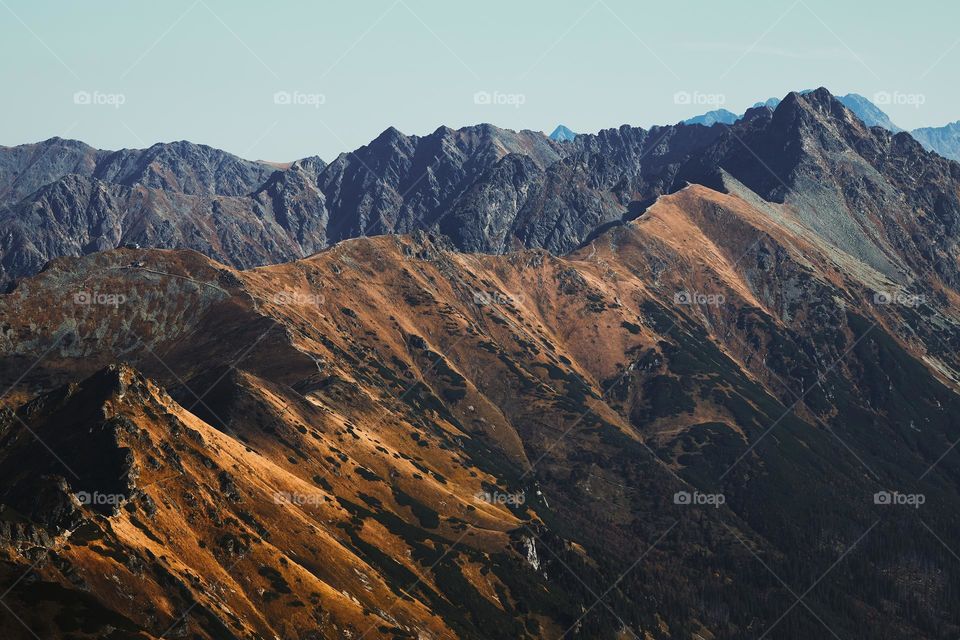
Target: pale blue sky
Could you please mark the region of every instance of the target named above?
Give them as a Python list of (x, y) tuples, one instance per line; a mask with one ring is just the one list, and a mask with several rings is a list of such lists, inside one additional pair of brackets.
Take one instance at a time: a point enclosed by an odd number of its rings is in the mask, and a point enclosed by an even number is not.
[(0, 144), (12, 145), (61, 135), (105, 148), (142, 147), (154, 142), (186, 139), (227, 149), (244, 157), (282, 161), (317, 153), (327, 160), (365, 143), (391, 124), (407, 134), (427, 134), (442, 124), (455, 127), (482, 122), (548, 131), (561, 122), (582, 133), (615, 126), (671, 123), (720, 105), (737, 113), (756, 101), (797, 89), (826, 86), (835, 93), (891, 94), (895, 103), (881, 106), (905, 129), (960, 120), (958, 3), (925, 1), (868, 3), (834, 0), (773, 0), (758, 2), (587, 0), (583, 2), (519, 0), (468, 3), (455, 0), (381, 0), (274, 2), (239, 0), (0, 0), (0, 83), (4, 86)]

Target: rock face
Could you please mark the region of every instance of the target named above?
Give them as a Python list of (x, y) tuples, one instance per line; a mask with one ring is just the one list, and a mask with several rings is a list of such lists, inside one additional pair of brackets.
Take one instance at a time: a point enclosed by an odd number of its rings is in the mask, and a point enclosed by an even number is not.
[(540, 133), (527, 131), (517, 133), (486, 125), (455, 130), (442, 127), (427, 137), (405, 136), (392, 127), (368, 145), (334, 160), (319, 177), (318, 187), (325, 195), (329, 214), (328, 241), (333, 242), (358, 236), (408, 232), (418, 228), (430, 228), (455, 209), (458, 197), (488, 169), (509, 154), (523, 154), (539, 167), (550, 166), (560, 157), (559, 147)]
[[(929, 151), (933, 151), (946, 158), (953, 160), (960, 160), (960, 121), (939, 127), (926, 127), (914, 129), (909, 133)], [(869, 127), (879, 126), (893, 133), (899, 133), (905, 131), (895, 124), (885, 112), (873, 102), (861, 95), (852, 93), (836, 98)], [(772, 98), (763, 103), (758, 103), (753, 106), (766, 106), (774, 110), (781, 100)]]
[(39, 144), (0, 149), (0, 252), (0, 282), (38, 271), (51, 257), (83, 254), (128, 243), (167, 248), (190, 248), (241, 267), (284, 261), (308, 255), (339, 240), (362, 235), (401, 232), (436, 223), (479, 175), (506, 154), (521, 153), (542, 167), (560, 158), (559, 147), (540, 133), (506, 131), (485, 124), (456, 131), (443, 127), (426, 137), (406, 136), (391, 128), (368, 145), (336, 159), (329, 167), (320, 158), (306, 158), (281, 171), (264, 163), (249, 162), (213, 148), (182, 142), (158, 145), (145, 150), (99, 151), (78, 142), (54, 139)]
[(182, 141), (166, 144), (157, 144), (145, 150), (123, 150), (105, 154), (98, 163), (93, 177), (101, 181), (128, 186), (136, 185), (193, 195), (209, 195), (240, 196), (248, 194), (261, 185), (275, 169), (267, 164), (243, 160), (233, 155), (211, 147)]
[(183, 141), (166, 144), (156, 144), (145, 150), (101, 151), (77, 141), (52, 138), (41, 143), (0, 148), (0, 204), (10, 204), (24, 198), (41, 187), (72, 174), (130, 187), (135, 185), (193, 195), (245, 195), (259, 187), (275, 169), (267, 164), (247, 161), (215, 148)]
[[(880, 126), (895, 134), (904, 131), (892, 122), (888, 115), (874, 103), (862, 95), (850, 93), (843, 96), (839, 96), (835, 98), (856, 115), (867, 127)], [(771, 98), (763, 102), (756, 103), (754, 107), (766, 106), (774, 111), (782, 100), (778, 98)], [(814, 90), (805, 90), (797, 92), (801, 95), (812, 94)]]
[(911, 131), (911, 135), (927, 149), (936, 152), (946, 158), (960, 161), (960, 120), (940, 127), (933, 127), (921, 128)]
[(99, 151), (75, 141), (54, 138), (39, 144), (0, 149), (0, 224), (0, 281), (38, 271), (51, 257), (84, 254), (135, 242), (147, 246), (192, 248), (235, 264), (248, 266), (299, 255), (301, 248), (292, 235), (261, 210), (252, 194), (267, 182), (276, 169), (266, 164), (246, 161), (211, 147), (184, 142), (158, 144), (144, 150)]

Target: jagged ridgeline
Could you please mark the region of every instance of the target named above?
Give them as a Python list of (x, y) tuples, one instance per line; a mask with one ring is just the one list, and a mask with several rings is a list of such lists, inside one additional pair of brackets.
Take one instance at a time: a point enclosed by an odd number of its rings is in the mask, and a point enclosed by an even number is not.
[[(656, 198), (693, 182), (721, 190), (723, 174), (728, 174), (766, 200), (818, 209), (809, 216), (881, 215), (896, 229), (916, 220), (917, 210), (931, 211), (932, 223), (948, 230), (957, 215), (956, 166), (928, 152), (908, 134), (868, 127), (823, 88), (751, 109), (732, 125), (675, 125), (647, 130), (625, 126), (557, 142), (536, 131), (515, 132), (484, 125), (455, 130), (444, 127), (425, 137), (406, 136), (391, 127), (369, 144), (326, 163), (318, 158), (302, 159), (284, 167), (247, 161), (209, 147), (183, 142), (156, 145), (146, 150), (99, 151), (76, 141), (58, 139), (0, 150), (0, 279), (9, 280), (35, 273), (52, 257), (83, 254), (129, 244), (165, 248), (189, 248), (241, 269), (300, 258), (351, 237), (430, 230), (448, 235), (461, 251), (503, 253), (519, 248), (542, 248), (559, 255), (571, 251), (607, 227), (636, 217)], [(833, 229), (838, 221), (827, 219), (820, 224)]]
[(751, 110), (733, 124), (610, 130), (555, 142), (538, 133), (479, 127), (409, 138), (391, 129), (368, 146), (326, 164), (314, 158), (275, 168), (186, 143), (107, 153), (62, 140), (3, 150), (3, 264), (11, 283), (0, 302), (0, 463), (0, 636), (7, 638), (408, 638), (535, 639), (956, 638), (959, 632), (957, 532), (960, 528), (960, 356), (956, 247), (960, 166), (926, 151), (909, 134), (868, 127), (823, 89)]

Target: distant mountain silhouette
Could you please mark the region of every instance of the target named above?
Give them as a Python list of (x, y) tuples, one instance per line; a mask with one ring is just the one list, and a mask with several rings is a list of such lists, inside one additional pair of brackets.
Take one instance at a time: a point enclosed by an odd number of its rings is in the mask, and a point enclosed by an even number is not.
[(575, 139), (576, 135), (572, 130), (563, 125), (558, 125), (550, 135), (550, 139), (559, 142), (568, 142)]

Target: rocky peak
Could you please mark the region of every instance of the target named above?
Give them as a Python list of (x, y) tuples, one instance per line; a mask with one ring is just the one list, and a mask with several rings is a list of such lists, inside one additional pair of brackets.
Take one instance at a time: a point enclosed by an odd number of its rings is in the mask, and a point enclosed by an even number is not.
[(274, 169), (263, 163), (245, 160), (216, 148), (184, 141), (169, 143), (158, 143), (144, 150), (123, 150), (111, 153), (98, 164), (94, 176), (100, 179), (129, 186), (140, 184), (153, 188), (173, 191), (193, 195), (216, 195), (239, 196), (252, 192), (264, 182)]
[(0, 205), (16, 202), (34, 192), (44, 185), (54, 181), (67, 174), (73, 173), (88, 175), (94, 171), (98, 159), (103, 153), (80, 141), (54, 137), (39, 143), (0, 148)]
[(389, 148), (404, 144), (409, 142), (409, 137), (404, 134), (394, 126), (389, 126), (367, 145), (360, 149), (367, 148), (375, 149), (384, 148)]
[[(131, 447), (146, 437), (130, 416), (149, 404), (158, 410), (157, 393), (143, 376), (126, 364), (111, 364), (77, 384), (66, 385), (38, 397), (17, 410), (17, 418), (6, 421), (0, 453), (6, 461), (0, 474), (3, 488), (0, 492), (0, 507), (23, 518), (44, 528), (48, 536), (55, 536), (75, 528), (84, 520), (81, 509), (103, 514), (115, 513), (131, 494), (137, 476)], [(0, 526), (0, 539), (4, 536), (4, 529)], [(51, 457), (50, 450), (60, 454)]]
[(317, 175), (326, 168), (327, 164), (323, 159), (318, 156), (310, 156), (295, 161), (290, 165), (290, 169), (307, 171)]
[(569, 142), (574, 140), (577, 134), (564, 125), (561, 124), (556, 127), (550, 135), (550, 139), (559, 142)]

